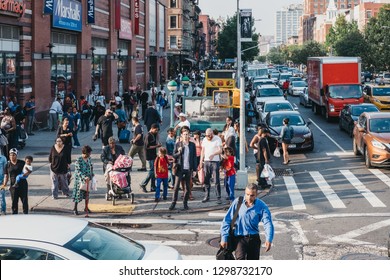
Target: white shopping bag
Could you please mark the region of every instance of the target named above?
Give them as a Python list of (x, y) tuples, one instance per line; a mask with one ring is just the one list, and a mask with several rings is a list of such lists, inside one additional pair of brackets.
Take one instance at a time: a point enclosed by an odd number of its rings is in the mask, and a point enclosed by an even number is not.
[(268, 164), (265, 164), (260, 176), (263, 178), (267, 178), (269, 180), (273, 180), (271, 179), (275, 178), (275, 174), (272, 167)]
[(275, 158), (276, 156), (277, 158), (281, 156), (280, 151), (278, 147), (275, 148), (277, 149), (275, 149), (273, 154)]

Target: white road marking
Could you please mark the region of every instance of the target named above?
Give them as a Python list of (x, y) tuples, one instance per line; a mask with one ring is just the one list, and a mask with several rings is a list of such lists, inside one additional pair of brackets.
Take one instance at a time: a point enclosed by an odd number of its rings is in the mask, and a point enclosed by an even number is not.
[(359, 179), (348, 170), (340, 170), (340, 171), (345, 177), (358, 191), (360, 193), (364, 196), (373, 207), (386, 207), (386, 205), (382, 202), (368, 189), (365, 186)]
[(158, 219), (94, 219), (92, 218), (87, 220), (97, 223), (110, 225), (111, 226), (119, 225), (122, 223), (129, 224), (174, 224), (191, 225), (210, 226), (215, 225), (219, 225), (220, 227), (221, 222), (219, 221), (214, 221), (216, 222), (211, 221), (197, 220), (186, 220), (162, 219), (164, 218)]
[(301, 195), (293, 177), (289, 176), (283, 176), (284, 181), (288, 192), (290, 197), (291, 202), (294, 210), (305, 210), (306, 208), (304, 201)]
[(377, 177), (384, 183), (388, 186), (390, 187), (390, 178), (381, 171), (378, 169), (369, 169), (369, 171)]
[(353, 152), (348, 152), (344, 151), (346, 152), (331, 152), (325, 154), (328, 156), (355, 156)]
[(296, 230), (296, 232), (292, 234), (292, 239), (294, 242), (294, 244), (300, 244), (305, 245), (309, 244), (309, 242), (299, 222), (300, 221), (294, 221), (290, 223)]
[(387, 220), (386, 220), (371, 224), (357, 229), (338, 236), (333, 237), (320, 243), (321, 244), (327, 244), (344, 243), (348, 243), (356, 245), (373, 245), (373, 243), (366, 242), (362, 241), (358, 241), (354, 239), (360, 236), (371, 232), (382, 228), (390, 226), (390, 219), (389, 219)]
[(334, 208), (346, 208), (345, 204), (344, 204), (334, 191), (329, 185), (324, 178), (319, 172), (315, 171), (316, 172), (310, 172), (310, 174), (318, 186), (324, 194), (333, 207)]
[(339, 148), (342, 152), (346, 153), (346, 151), (334, 140), (323, 130), (311, 119), (309, 117), (309, 121), (311, 121), (313, 125), (315, 125), (325, 136)]
[[(215, 260), (215, 255), (182, 255), (183, 260)], [(269, 253), (263, 253), (265, 252), (261, 251), (260, 258), (260, 260), (274, 260), (273, 256), (269, 255), (263, 255)]]

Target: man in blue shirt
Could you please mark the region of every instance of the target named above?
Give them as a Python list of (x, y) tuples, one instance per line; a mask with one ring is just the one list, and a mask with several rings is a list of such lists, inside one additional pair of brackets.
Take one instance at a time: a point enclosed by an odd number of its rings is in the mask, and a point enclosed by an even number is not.
[(28, 135), (34, 135), (32, 132), (34, 119), (35, 113), (35, 97), (32, 95), (31, 94), (29, 101), (25, 104), (25, 108), (27, 120), (27, 126), (26, 131)]
[[(236, 242), (235, 256), (237, 260), (259, 260), (261, 243), (258, 224), (262, 221), (265, 231), (266, 238), (265, 245), (265, 252), (267, 252), (271, 249), (274, 233), (274, 226), (273, 226), (271, 214), (267, 205), (261, 200), (257, 198), (257, 186), (254, 184), (248, 184), (245, 190), (245, 195), (236, 220), (234, 230), (234, 234)], [(221, 240), (220, 245), (225, 248), (229, 245), (227, 243), (230, 226), (234, 213), (237, 208), (238, 198), (236, 198), (230, 207), (221, 225)]]

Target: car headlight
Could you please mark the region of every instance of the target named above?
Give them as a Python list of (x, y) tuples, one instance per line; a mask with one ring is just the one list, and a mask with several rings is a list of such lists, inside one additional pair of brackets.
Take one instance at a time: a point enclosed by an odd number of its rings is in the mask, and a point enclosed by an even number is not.
[(380, 142), (374, 139), (374, 140), (371, 141), (372, 145), (377, 148), (384, 150), (386, 149), (386, 146), (384, 145)]
[(330, 112), (334, 112), (335, 110), (334, 105), (330, 104), (329, 107)]
[(313, 133), (309, 132), (308, 133), (303, 135), (303, 138), (310, 138), (312, 134)]

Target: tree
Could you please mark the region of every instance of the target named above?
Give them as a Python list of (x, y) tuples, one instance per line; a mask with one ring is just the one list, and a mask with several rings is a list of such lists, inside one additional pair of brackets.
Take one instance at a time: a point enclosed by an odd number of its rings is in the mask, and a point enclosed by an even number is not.
[(385, 4), (380, 10), (376, 18), (371, 18), (367, 24), (365, 28), (364, 35), (367, 43), (366, 64), (367, 68), (375, 72), (379, 71), (388, 70), (390, 69), (390, 50), (388, 46), (390, 45), (390, 4)]
[[(237, 14), (232, 17), (227, 19), (218, 35), (218, 39), (217, 50), (219, 54), (219, 59), (232, 58), (237, 57)], [(255, 33), (255, 30), (252, 18), (252, 42), (245, 42), (241, 43), (241, 49), (243, 50), (251, 47), (255, 48), (245, 51), (242, 55), (242, 61), (251, 61), (259, 54), (259, 49), (257, 45), (259, 34)]]
[(278, 47), (276, 48), (272, 48), (268, 54), (267, 56), (267, 60), (274, 64), (285, 64), (286, 60), (282, 53), (281, 48), (282, 47)]
[(334, 44), (334, 49), (338, 56), (357, 56), (363, 58), (363, 61), (366, 56), (367, 48), (368, 46), (366, 41), (362, 33), (358, 30), (354, 30), (346, 34), (341, 38)]

